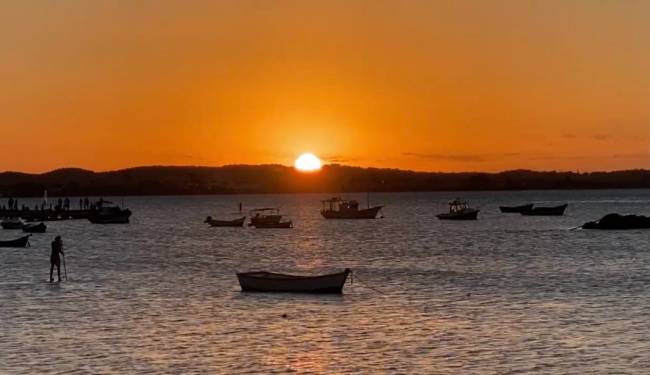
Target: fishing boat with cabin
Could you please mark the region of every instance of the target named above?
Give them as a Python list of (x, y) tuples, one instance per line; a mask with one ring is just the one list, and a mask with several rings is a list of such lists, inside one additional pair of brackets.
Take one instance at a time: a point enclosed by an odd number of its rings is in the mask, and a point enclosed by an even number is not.
[(375, 219), (383, 207), (384, 206), (378, 206), (370, 207), (368, 203), (368, 208), (360, 210), (358, 201), (354, 200), (345, 200), (340, 197), (334, 197), (330, 199), (321, 201), (322, 206), (320, 212), (323, 217), (327, 219)]
[(115, 205), (112, 202), (101, 199), (96, 204), (96, 208), (90, 211), (92, 211), (88, 218), (89, 221), (94, 224), (128, 224), (130, 221), (130, 217), (132, 213), (129, 209), (124, 209)]
[(258, 228), (263, 229), (261, 228), (275, 229), (282, 228), (287, 229), (293, 227), (292, 221), (282, 221), (283, 216), (279, 214), (280, 212), (279, 208), (266, 207), (268, 208), (263, 208), (255, 209), (251, 210), (251, 219), (249, 225)]
[(478, 214), (480, 210), (469, 207), (468, 203), (457, 198), (449, 203), (449, 212), (436, 215), (440, 220), (476, 220)]

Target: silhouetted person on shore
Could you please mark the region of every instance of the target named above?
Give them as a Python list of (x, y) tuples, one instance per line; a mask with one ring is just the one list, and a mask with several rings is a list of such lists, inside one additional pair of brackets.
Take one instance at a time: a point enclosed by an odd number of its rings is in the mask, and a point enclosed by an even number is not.
[(53, 282), (53, 271), (55, 265), (57, 269), (58, 282), (61, 282), (60, 267), (60, 258), (59, 254), (64, 255), (63, 248), (63, 244), (60, 236), (56, 236), (55, 240), (51, 244), (51, 252), (50, 261), (51, 265), (50, 272), (50, 282)]

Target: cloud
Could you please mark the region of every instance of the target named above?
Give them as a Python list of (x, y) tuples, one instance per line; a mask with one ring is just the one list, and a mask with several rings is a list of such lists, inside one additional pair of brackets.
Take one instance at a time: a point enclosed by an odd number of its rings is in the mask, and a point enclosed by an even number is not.
[(421, 158), (425, 159), (440, 160), (452, 161), (461, 162), (484, 162), (485, 158), (479, 155), (469, 154), (455, 154), (457, 155), (449, 154), (434, 154), (416, 153), (412, 153), (402, 153), (402, 155), (407, 156)]
[(628, 154), (614, 154), (612, 157), (616, 159), (650, 159), (650, 153), (632, 153)]

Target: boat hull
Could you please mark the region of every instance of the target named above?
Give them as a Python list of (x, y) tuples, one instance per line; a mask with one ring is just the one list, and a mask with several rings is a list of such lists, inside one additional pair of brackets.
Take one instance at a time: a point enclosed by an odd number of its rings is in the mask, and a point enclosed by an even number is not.
[(41, 224), (24, 225), (22, 229), (24, 233), (45, 233), (47, 229), (47, 226), (43, 223), (39, 223)]
[(351, 270), (347, 269), (344, 272), (332, 274), (316, 276), (298, 276), (264, 272), (237, 273), (238, 278), (242, 291), (249, 292), (274, 292), (297, 293), (332, 294), (340, 294)]
[(321, 210), (321, 214), (324, 218), (329, 219), (375, 219), (380, 210), (381, 210), (382, 206), (377, 206), (366, 209), (354, 210), (342, 210), (338, 211), (330, 210)]
[(609, 214), (597, 221), (589, 222), (582, 225), (582, 229), (612, 230), (648, 229), (650, 229), (650, 217), (638, 215), (629, 215)]
[(289, 221), (285, 222), (279, 222), (275, 223), (265, 222), (259, 222), (255, 224), (253, 224), (254, 227), (258, 229), (286, 229), (293, 228), (292, 221)]
[(24, 248), (29, 246), (29, 235), (28, 235), (17, 239), (8, 241), (0, 241), (0, 247), (3, 248)]
[(530, 210), (533, 208), (533, 204), (525, 204), (527, 205), (515, 206), (501, 206), (499, 207), (501, 212), (504, 213), (521, 213), (521, 212)]
[(437, 218), (441, 220), (477, 220), (477, 215), (478, 217), (479, 210), (472, 210), (472, 211), (453, 213), (444, 213), (436, 215)]
[(234, 220), (226, 221), (228, 220), (214, 220), (214, 219), (206, 221), (211, 227), (242, 227), (244, 224), (246, 217), (242, 217), (242, 218)]
[(568, 204), (563, 205), (554, 207), (535, 207), (529, 210), (523, 211), (522, 210), (521, 214), (527, 216), (563, 216)]

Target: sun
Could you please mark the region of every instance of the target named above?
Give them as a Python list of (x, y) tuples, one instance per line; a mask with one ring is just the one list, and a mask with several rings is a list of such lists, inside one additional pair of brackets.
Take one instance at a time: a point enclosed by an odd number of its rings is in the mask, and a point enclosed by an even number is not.
[(303, 153), (295, 160), (294, 165), (296, 169), (302, 171), (307, 172), (318, 171), (321, 167), (321, 163), (320, 159), (311, 153)]

